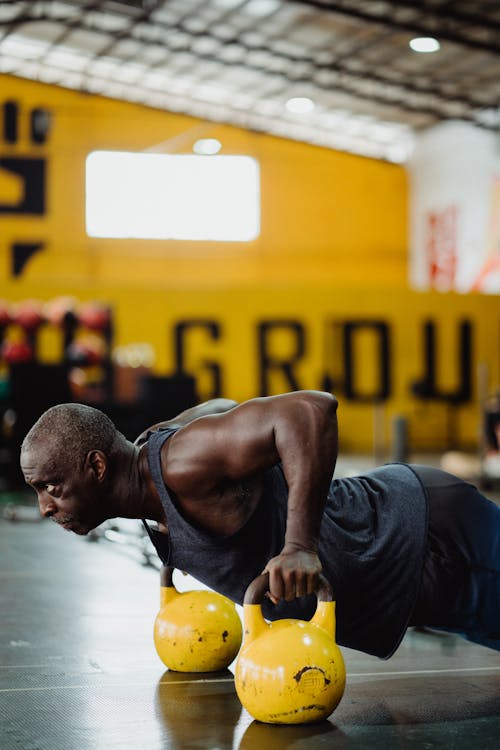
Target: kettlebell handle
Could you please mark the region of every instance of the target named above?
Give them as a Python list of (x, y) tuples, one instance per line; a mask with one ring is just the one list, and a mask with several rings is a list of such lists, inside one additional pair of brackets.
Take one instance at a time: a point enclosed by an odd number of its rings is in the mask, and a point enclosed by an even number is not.
[(163, 588), (169, 588), (174, 587), (173, 578), (173, 573), (175, 569), (174, 567), (166, 566), (162, 566), (160, 570), (160, 586)]
[[(257, 577), (251, 582), (246, 590), (243, 604), (262, 604), (265, 595), (269, 589), (269, 573), (265, 572)], [(334, 599), (332, 587), (324, 576), (320, 574), (318, 578), (318, 584), (315, 592), (317, 597), (318, 602), (332, 602)]]

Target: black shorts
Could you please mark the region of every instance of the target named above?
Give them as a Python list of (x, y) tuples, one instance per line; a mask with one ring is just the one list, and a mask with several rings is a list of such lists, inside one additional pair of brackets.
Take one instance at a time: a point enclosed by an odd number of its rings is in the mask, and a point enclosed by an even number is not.
[(411, 465), (426, 490), (428, 501), (428, 536), (419, 594), (410, 624), (442, 628), (459, 632), (473, 640), (497, 647), (493, 642), (500, 640), (500, 508), (486, 498), (472, 485), (450, 474), (431, 467)]

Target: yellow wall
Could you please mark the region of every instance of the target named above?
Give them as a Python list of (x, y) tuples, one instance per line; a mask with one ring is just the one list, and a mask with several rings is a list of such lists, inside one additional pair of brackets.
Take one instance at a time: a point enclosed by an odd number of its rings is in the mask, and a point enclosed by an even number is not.
[[(129, 104), (81, 94), (0, 75), (0, 103), (15, 99), (21, 107), (21, 138), (15, 146), (0, 142), (0, 157), (43, 157), (47, 159), (47, 214), (43, 217), (0, 215), (0, 296), (12, 301), (29, 298), (50, 299), (61, 294), (74, 294), (81, 300), (104, 299), (114, 307), (116, 345), (149, 340), (156, 350), (156, 371), (166, 374), (174, 369), (173, 330), (178, 320), (203, 318), (220, 323), (220, 340), (214, 341), (202, 330), (190, 333), (186, 345), (186, 367), (198, 377), (201, 397), (211, 395), (211, 377), (204, 360), (214, 360), (221, 368), (224, 394), (241, 400), (259, 394), (258, 324), (266, 319), (294, 319), (303, 326), (307, 349), (293, 371), (301, 387), (319, 387), (326, 372), (341, 378), (344, 364), (332, 324), (356, 319), (384, 320), (390, 329), (392, 390), (384, 408), (387, 440), (392, 415), (407, 415), (414, 447), (444, 447), (451, 427), (461, 444), (472, 444), (478, 432), (478, 402), (475, 394), (470, 402), (455, 408), (415, 398), (410, 385), (423, 376), (422, 327), (428, 318), (437, 322), (439, 342), (437, 379), (442, 390), (453, 390), (458, 379), (456, 362), (457, 326), (465, 318), (473, 325), (473, 373), (486, 364), (492, 384), (500, 382), (499, 298), (415, 293), (407, 290), (407, 179), (402, 167)], [(216, 137), (223, 143), (223, 153), (247, 154), (259, 160), (261, 171), (262, 223), (260, 238), (249, 243), (107, 240), (86, 237), (84, 222), (84, 166), (87, 153), (96, 149), (144, 150), (165, 143), (158, 148), (187, 154), (198, 137)], [(350, 449), (370, 449), (373, 435), (373, 405), (343, 400), (340, 383), (342, 445)], [(360, 390), (377, 390), (373, 336), (361, 333), (357, 340), (358, 353), (357, 382)], [(54, 116), (49, 138), (44, 146), (29, 143), (27, 121), (31, 107), (45, 106)], [(44, 242), (44, 249), (34, 255), (18, 278), (11, 275), (11, 244), (32, 241)], [(20, 185), (0, 169), (0, 201), (14, 203), (19, 199)], [(283, 333), (272, 337), (271, 345), (276, 357), (293, 353), (294, 339)], [(288, 388), (290, 383), (277, 372), (269, 379), (274, 392)]]

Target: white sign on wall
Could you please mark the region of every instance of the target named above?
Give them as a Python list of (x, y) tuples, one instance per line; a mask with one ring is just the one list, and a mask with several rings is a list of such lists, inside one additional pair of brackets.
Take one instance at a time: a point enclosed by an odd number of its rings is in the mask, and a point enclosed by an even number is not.
[(500, 293), (500, 171), (495, 136), (490, 132), (462, 122), (447, 122), (430, 129), (421, 135), (410, 163), (410, 282), (413, 287), (424, 290), (433, 289), (444, 291)]

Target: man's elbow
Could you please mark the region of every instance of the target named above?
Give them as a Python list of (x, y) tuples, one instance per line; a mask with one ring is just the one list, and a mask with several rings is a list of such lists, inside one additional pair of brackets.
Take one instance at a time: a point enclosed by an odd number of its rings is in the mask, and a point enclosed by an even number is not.
[(337, 430), (337, 418), (338, 400), (333, 394), (327, 393), (326, 396), (327, 396), (325, 409), (325, 413), (326, 419), (333, 429)]
[(337, 411), (338, 405), (338, 400), (332, 393), (324, 391), (317, 391), (318, 400), (318, 404), (325, 413), (330, 416), (335, 416)]
[(336, 412), (338, 407), (338, 400), (334, 394), (327, 392), (323, 392), (326, 398), (329, 410)]
[(338, 400), (332, 393), (323, 391), (310, 391), (304, 392), (306, 397), (303, 401), (304, 405), (307, 404), (312, 411), (326, 420), (336, 420), (336, 414), (338, 406)]

